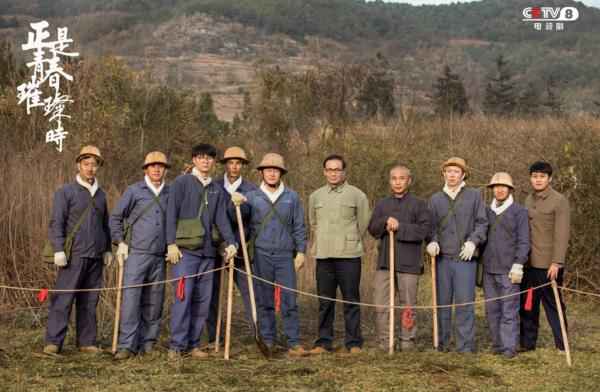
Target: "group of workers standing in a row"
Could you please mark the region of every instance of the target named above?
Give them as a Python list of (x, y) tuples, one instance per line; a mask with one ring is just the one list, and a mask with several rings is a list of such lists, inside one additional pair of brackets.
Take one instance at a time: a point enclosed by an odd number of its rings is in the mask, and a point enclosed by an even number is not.
[[(170, 166), (164, 153), (150, 152), (143, 163), (144, 179), (128, 187), (109, 216), (105, 195), (95, 175), (104, 162), (98, 147), (84, 146), (77, 159), (76, 180), (61, 187), (54, 196), (49, 235), (58, 272), (55, 289), (82, 291), (52, 293), (43, 352), (57, 355), (63, 347), (72, 306), (76, 308), (76, 343), (81, 352), (97, 353), (96, 310), (100, 292), (84, 290), (102, 287), (102, 267), (113, 263), (112, 244), (117, 246), (116, 255), (124, 270), (124, 286), (142, 285), (124, 289), (116, 359), (125, 359), (135, 354), (156, 352), (164, 301), (164, 284), (152, 284), (166, 280), (165, 252), (172, 279), (195, 276), (172, 284), (176, 295), (170, 311), (169, 359), (176, 359), (185, 353), (194, 358), (207, 358), (209, 354), (199, 343), (205, 326), (211, 343), (216, 339), (219, 280), (210, 270), (231, 262), (240, 265), (243, 261), (236, 209), (241, 213), (241, 222), (252, 253), (252, 273), (257, 277), (295, 290), (297, 271), (304, 266), (307, 243), (304, 209), (300, 197), (281, 180), (288, 171), (282, 156), (268, 152), (257, 167), (263, 180), (258, 187), (241, 177), (242, 169), (249, 161), (243, 148), (229, 147), (220, 162), (224, 164), (225, 174), (216, 180), (211, 177), (218, 151), (210, 144), (200, 144), (192, 148), (192, 167), (167, 185), (164, 178)], [(486, 298), (507, 297), (486, 303), (486, 313), (494, 351), (510, 358), (520, 350), (535, 350), (539, 324), (539, 307), (543, 304), (558, 349), (564, 350), (556, 304), (551, 287), (545, 286), (535, 291), (531, 310), (522, 309), (526, 297), (513, 294), (555, 280), (561, 285), (569, 236), (569, 205), (567, 199), (551, 187), (552, 167), (546, 162), (534, 162), (529, 169), (532, 191), (522, 207), (513, 198), (514, 185), (509, 173), (495, 173), (489, 184), (495, 199), (486, 207), (479, 191), (465, 185), (470, 171), (462, 158), (450, 158), (441, 165), (444, 187), (426, 202), (410, 192), (412, 177), (410, 167), (398, 164), (389, 169), (390, 196), (376, 202), (372, 212), (366, 194), (346, 181), (346, 162), (341, 155), (330, 155), (322, 162), (326, 184), (312, 193), (308, 202), (311, 252), (316, 262), (317, 295), (335, 298), (339, 286), (344, 301), (360, 302), (360, 286), (364, 236), (367, 231), (380, 242), (373, 285), (378, 343), (384, 349), (389, 345), (389, 239), (394, 238), (395, 289), (401, 305), (416, 306), (418, 281), (423, 271), (423, 244), (429, 256), (436, 257), (440, 350), (449, 351), (452, 332), (452, 309), (443, 305), (474, 302), (478, 262), (483, 266), (483, 287)], [(333, 351), (335, 301), (319, 299), (318, 337), (312, 349), (306, 351), (301, 344), (298, 308), (294, 291), (281, 290), (281, 313), (289, 356), (296, 357)], [(258, 280), (255, 285), (260, 335), (270, 350), (277, 342), (273, 286)], [(475, 352), (475, 316), (473, 304), (455, 307), (456, 351)], [(359, 305), (344, 303), (345, 347), (350, 353), (360, 353), (363, 345)], [(414, 349), (417, 326), (415, 313), (409, 309), (403, 313), (399, 347), (404, 350)], [(247, 320), (251, 320), (248, 279), (236, 270), (234, 279), (243, 298)]]

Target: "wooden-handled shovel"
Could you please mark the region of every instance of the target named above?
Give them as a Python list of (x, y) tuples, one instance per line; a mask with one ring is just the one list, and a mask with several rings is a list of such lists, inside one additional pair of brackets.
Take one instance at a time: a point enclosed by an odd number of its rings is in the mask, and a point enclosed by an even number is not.
[(389, 350), (388, 352), (391, 356), (394, 352), (394, 346), (395, 338), (394, 334), (395, 326), (395, 310), (394, 306), (395, 298), (395, 263), (394, 232), (390, 230), (389, 233), (389, 277), (390, 281), (389, 300)]
[(215, 353), (218, 353), (220, 348), (221, 328), (222, 320), (222, 310), (224, 298), (225, 272), (226, 274), (227, 269), (220, 270), (220, 281), (218, 297), (217, 322), (216, 326), (215, 343), (215, 347), (214, 349)]
[(122, 291), (124, 272), (124, 261), (122, 255), (117, 255), (118, 273), (118, 281), (116, 303), (115, 317), (114, 324), (112, 346), (112, 352), (114, 355), (117, 351), (117, 347), (119, 331)]
[(247, 278), (249, 294), (251, 306), (252, 320), (254, 325), (255, 341), (260, 351), (266, 358), (270, 358), (271, 354), (271, 351), (264, 341), (260, 333), (258, 325), (257, 316), (256, 304), (252, 277), (244, 229), (240, 206), (235, 206), (241, 244), (244, 261), (245, 270)]
[(431, 283), (432, 287), (432, 316), (433, 322), (432, 320), (433, 328), (433, 345), (436, 350), (439, 344), (438, 339), (439, 339), (438, 334), (438, 323), (437, 300), (436, 267), (436, 257), (431, 255), (431, 271), (432, 279)]

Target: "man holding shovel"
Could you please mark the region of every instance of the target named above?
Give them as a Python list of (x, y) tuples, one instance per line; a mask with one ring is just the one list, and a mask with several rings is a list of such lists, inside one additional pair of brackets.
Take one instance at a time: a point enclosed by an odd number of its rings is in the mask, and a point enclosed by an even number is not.
[(375, 238), (379, 240), (379, 254), (374, 285), (374, 295), (375, 303), (382, 306), (376, 308), (376, 327), (379, 345), (383, 350), (387, 350), (389, 346), (389, 307), (384, 307), (390, 303), (389, 241), (390, 237), (389, 232), (394, 232), (394, 248), (395, 290), (400, 298), (400, 305), (407, 306), (402, 313), (401, 350), (409, 350), (414, 348), (417, 329), (415, 319), (415, 312), (410, 308), (416, 305), (419, 275), (423, 273), (422, 243), (429, 234), (431, 229), (431, 217), (425, 201), (414, 196), (410, 191), (412, 177), (410, 169), (403, 165), (396, 165), (389, 170), (389, 180), (391, 195), (377, 202), (368, 227), (369, 233)]
[[(531, 252), (529, 260), (525, 268), (521, 289), (524, 290), (547, 283), (554, 280), (561, 287), (563, 283), (564, 268), (570, 233), (570, 207), (567, 198), (551, 186), (553, 170), (551, 165), (547, 162), (539, 161), (530, 166), (530, 181), (534, 192), (526, 198), (525, 205), (528, 211), (531, 230)], [(535, 350), (537, 342), (539, 324), (540, 304), (543, 304), (547, 319), (551, 327), (556, 348), (561, 351), (565, 351), (565, 343), (562, 336), (558, 309), (552, 287), (546, 286), (533, 292), (532, 305), (531, 310), (526, 310), (524, 306), (527, 300), (527, 294), (522, 294), (521, 319), (521, 351)], [(560, 291), (557, 292), (563, 315), (566, 309)]]
[[(110, 220), (111, 231), (113, 242), (118, 243), (117, 259), (124, 270), (124, 286), (156, 283), (165, 279), (166, 227), (166, 212), (168, 203), (169, 189), (164, 180), (169, 165), (164, 153), (157, 151), (147, 154), (143, 167), (145, 175), (143, 180), (128, 187), (113, 211)], [(164, 284), (124, 289), (120, 321), (118, 348), (115, 359), (119, 360), (126, 359), (136, 353), (151, 353), (159, 335), (164, 295)]]
[[(54, 264), (59, 268), (55, 288), (65, 290), (96, 289), (101, 287), (103, 264), (109, 266), (112, 262), (109, 220), (105, 193), (99, 186), (96, 176), (98, 170), (104, 161), (97, 147), (89, 145), (83, 147), (76, 160), (78, 173), (74, 182), (64, 185), (55, 193), (49, 229), (49, 237), (54, 253)], [(45, 338), (46, 344), (43, 351), (47, 354), (57, 354), (61, 351), (66, 334), (73, 302), (75, 302), (76, 314), (77, 345), (81, 352), (94, 354), (101, 351), (96, 345), (97, 332), (96, 309), (99, 298), (99, 291), (53, 293), (50, 300), (47, 329)]]
[[(229, 221), (238, 244), (241, 244), (235, 211), (230, 208), (231, 193), (238, 192), (245, 195), (249, 192), (257, 189), (257, 186), (243, 178), (241, 174), (243, 167), (249, 163), (246, 153), (242, 148), (234, 146), (226, 149), (222, 160), (220, 162), (225, 166), (225, 172), (222, 178), (215, 180), (215, 183), (223, 187), (226, 192), (228, 208), (227, 213)], [(214, 343), (216, 339), (217, 324), (220, 286), (220, 279), (213, 278), (213, 292), (209, 314), (206, 325), (209, 339), (209, 343)], [(234, 273), (235, 282), (243, 299), (246, 315), (249, 325), (253, 325), (249, 296), (247, 277), (236, 270)], [(246, 237), (248, 237), (249, 219), (249, 207), (245, 205), (241, 205), (241, 211)], [(235, 257), (235, 266), (243, 268), (244, 264), (242, 252), (238, 249), (238, 253)], [(217, 266), (223, 265), (224, 261), (223, 256), (219, 255)], [(226, 271), (220, 271), (221, 275)]]
[[(370, 212), (368, 199), (362, 191), (346, 182), (346, 163), (341, 155), (329, 155), (323, 162), (323, 171), (327, 184), (311, 194), (309, 200), (309, 219), (313, 243), (312, 247), (316, 261), (317, 295), (335, 299), (338, 285), (343, 299), (352, 302), (360, 302), (361, 257), (364, 251), (362, 238), (367, 228)], [(335, 301), (319, 299), (319, 337), (310, 353), (315, 354), (330, 352), (333, 348), (335, 308)], [(363, 343), (360, 325), (360, 305), (344, 304), (345, 332), (346, 330), (345, 347), (351, 353), (360, 353)]]
[(519, 303), (520, 299), (518, 294), (523, 275), (523, 264), (527, 261), (530, 249), (528, 214), (526, 209), (514, 201), (513, 195), (514, 185), (511, 177), (508, 173), (500, 172), (493, 176), (488, 186), (493, 190), (494, 198), (491, 204), (486, 210), (490, 225), (487, 236), (487, 241), (483, 255), (483, 290), (486, 298), (494, 298), (512, 295), (506, 298), (486, 303), (486, 315), (489, 327), (494, 352), (508, 358), (513, 358), (516, 354), (519, 337)]
[[(261, 172), (262, 182), (260, 189), (252, 191), (245, 196), (238, 192), (232, 193), (232, 202), (237, 206), (246, 203), (250, 208), (250, 248), (254, 249), (254, 260), (255, 272), (258, 277), (270, 282), (274, 282), (296, 290), (296, 272), (304, 265), (306, 242), (306, 230), (304, 222), (304, 211), (298, 194), (284, 185), (281, 178), (287, 172), (282, 155), (274, 153), (267, 153), (257, 168)], [(281, 298), (281, 309), (284, 329), (288, 345), (288, 356), (293, 357), (305, 356), (306, 352), (300, 344), (298, 308), (295, 293), (282, 289)], [(256, 283), (259, 300), (260, 331), (267, 346), (272, 349), (276, 336), (276, 325), (274, 301), (274, 286), (263, 282)]]
[[(179, 175), (170, 187), (166, 221), (167, 260), (172, 264), (171, 275), (178, 281), (174, 282), (175, 299), (171, 309), (170, 329), (171, 333), (169, 359), (177, 359), (185, 352), (190, 352), (192, 357), (199, 359), (207, 358), (208, 354), (199, 348), (201, 334), (207, 318), (212, 294), (212, 282), (214, 274), (207, 272), (214, 268), (217, 250), (212, 240), (211, 235), (214, 225), (225, 242), (224, 251), (226, 260), (231, 260), (237, 252), (236, 241), (227, 218), (226, 207), (227, 198), (222, 188), (213, 182), (210, 175), (215, 163), (216, 153), (215, 147), (209, 144), (200, 144), (192, 147), (192, 159), (194, 166), (191, 173)], [(198, 276), (185, 278), (190, 275)]]
[[(475, 297), (477, 247), (485, 242), (488, 224), (484, 203), (478, 190), (467, 187), (465, 181), (469, 175), (466, 163), (463, 158), (453, 157), (443, 163), (441, 169), (445, 184), (442, 191), (435, 193), (428, 202), (433, 224), (427, 251), (432, 258), (437, 256), (437, 281), (438, 305), (460, 304), (474, 301)], [(456, 306), (456, 348), (458, 352), (475, 352), (475, 314), (473, 305)], [(452, 332), (452, 308), (444, 307), (439, 310), (439, 351), (448, 351)]]

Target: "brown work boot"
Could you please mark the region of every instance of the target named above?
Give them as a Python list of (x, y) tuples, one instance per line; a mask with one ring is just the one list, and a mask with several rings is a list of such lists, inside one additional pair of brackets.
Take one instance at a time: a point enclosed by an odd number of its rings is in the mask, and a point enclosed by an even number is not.
[(196, 347), (197, 348), (193, 348), (191, 352), (191, 357), (197, 359), (205, 359), (209, 358), (209, 354), (206, 352), (201, 350), (200, 348)]
[(289, 348), (287, 353), (289, 357), (303, 357), (310, 354), (300, 345), (297, 345), (290, 348)]
[(98, 354), (102, 352), (102, 350), (96, 346), (92, 345), (88, 346), (83, 346), (79, 347), (79, 351), (86, 354)]
[(308, 352), (311, 355), (315, 355), (326, 354), (330, 352), (328, 350), (321, 346), (316, 346)]
[(129, 359), (132, 355), (132, 354), (129, 350), (125, 349), (121, 349), (114, 355), (114, 359), (117, 360), (124, 360)]
[(361, 354), (362, 352), (362, 351), (361, 347), (356, 346), (349, 348), (349, 353), (352, 354)]
[(58, 354), (60, 350), (59, 346), (53, 344), (49, 344), (45, 346), (43, 350), (43, 353), (47, 354), (54, 355)]

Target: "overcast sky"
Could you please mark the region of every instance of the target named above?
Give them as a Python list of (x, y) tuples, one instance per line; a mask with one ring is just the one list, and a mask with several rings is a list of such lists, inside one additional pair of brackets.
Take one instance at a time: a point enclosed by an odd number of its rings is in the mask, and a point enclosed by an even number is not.
[[(382, 0), (388, 2), (393, 2), (406, 3), (415, 5), (430, 4), (447, 4), (455, 2), (460, 2), (479, 1), (477, 0), (459, 0), (461, 1), (453, 0)], [(583, 3), (589, 6), (592, 6), (600, 8), (600, 0), (579, 0)]]

